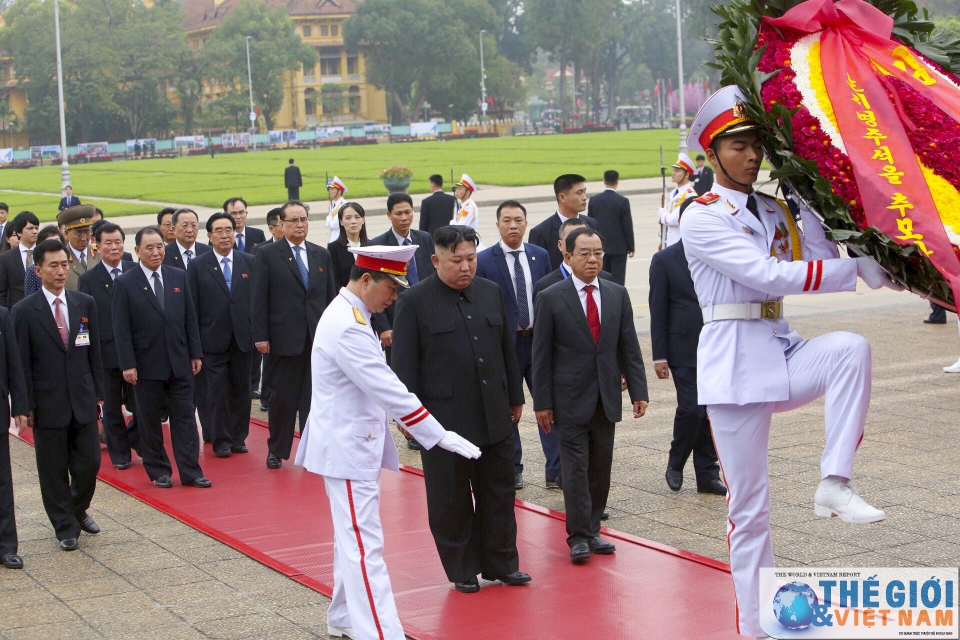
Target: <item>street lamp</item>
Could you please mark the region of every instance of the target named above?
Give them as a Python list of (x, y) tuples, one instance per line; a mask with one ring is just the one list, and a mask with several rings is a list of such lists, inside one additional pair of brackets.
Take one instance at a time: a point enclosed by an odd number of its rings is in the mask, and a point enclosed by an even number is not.
[(249, 116), (251, 124), (251, 140), (254, 152), (256, 150), (255, 131), (254, 123), (256, 119), (252, 91), (252, 78), (250, 60), (250, 54), (249, 43), (253, 36), (246, 36), (246, 52), (248, 72), (248, 84), (250, 108)]
[(679, 81), (678, 89), (679, 93), (680, 129), (680, 152), (687, 152), (686, 135), (687, 128), (685, 120), (686, 120), (684, 89), (684, 77), (682, 47), (682, 26), (680, 6), (680, 0), (676, 0), (677, 37), (678, 43), (678, 59)]
[(59, 18), (59, 5), (58, 0), (54, 0), (55, 16), (55, 38), (57, 58), (57, 78), (60, 133), (61, 153), (61, 191), (65, 190), (66, 186), (70, 184), (70, 175), (67, 150), (66, 137), (64, 105), (61, 49)]
[(481, 109), (483, 114), (485, 115), (487, 110), (487, 98), (485, 86), (485, 74), (483, 50), (483, 40), (482, 36), (486, 33), (486, 30), (481, 30), (479, 34), (480, 46), (481, 81)]

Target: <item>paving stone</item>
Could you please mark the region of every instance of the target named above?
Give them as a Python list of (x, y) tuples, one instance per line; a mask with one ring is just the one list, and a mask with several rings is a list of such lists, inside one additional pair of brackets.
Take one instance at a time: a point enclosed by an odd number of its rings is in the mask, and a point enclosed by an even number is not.
[(16, 609), (14, 614), (0, 617), (0, 632), (6, 632), (14, 629), (62, 622), (79, 621), (78, 616), (65, 604), (58, 602), (52, 602), (21, 607)]
[(76, 622), (62, 622), (32, 626), (20, 628), (3, 632), (3, 637), (12, 640), (83, 640), (103, 637), (102, 635), (80, 620)]

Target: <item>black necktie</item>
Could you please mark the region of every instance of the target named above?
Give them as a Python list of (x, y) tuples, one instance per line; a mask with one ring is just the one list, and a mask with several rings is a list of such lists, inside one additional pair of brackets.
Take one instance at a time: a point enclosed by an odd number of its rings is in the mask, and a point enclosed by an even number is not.
[(153, 273), (154, 285), (154, 292), (157, 299), (162, 312), (166, 312), (165, 311), (164, 288), (160, 276), (155, 272)]
[(757, 204), (755, 195), (751, 194), (748, 198), (747, 204), (747, 208), (760, 222), (760, 217)]
[(518, 313), (518, 321), (519, 329), (526, 329), (530, 323), (528, 301), (526, 291), (526, 284), (524, 271), (520, 259), (520, 249), (512, 252), (514, 260), (514, 268), (515, 290)]

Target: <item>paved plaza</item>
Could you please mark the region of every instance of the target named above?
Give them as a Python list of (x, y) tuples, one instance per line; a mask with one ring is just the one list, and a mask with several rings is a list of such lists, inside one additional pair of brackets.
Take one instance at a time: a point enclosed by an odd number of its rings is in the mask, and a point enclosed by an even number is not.
[[(787, 298), (785, 308), (794, 328), (808, 339), (835, 330), (863, 333), (873, 345), (873, 400), (855, 471), (855, 485), (868, 502), (887, 511), (886, 522), (858, 526), (814, 518), (812, 501), (819, 479), (819, 462), (824, 438), (822, 401), (774, 418), (770, 447), (770, 463), (774, 551), (780, 565), (851, 566), (960, 566), (960, 491), (954, 443), (958, 422), (960, 375), (941, 372), (960, 356), (960, 336), (952, 313), (944, 327), (922, 324), (929, 307), (911, 294), (869, 290), (862, 282), (858, 292)], [(22, 571), (0, 570), (0, 638), (164, 638), (325, 638), (328, 599), (123, 493), (100, 483), (90, 512), (103, 530), (98, 536), (82, 535), (79, 552), (62, 553), (41, 505), (33, 448), (11, 439)], [(690, 461), (681, 493), (668, 490), (664, 478), (675, 404), (673, 384), (655, 377), (650, 352), (647, 268), (657, 245), (656, 211), (660, 196), (647, 193), (658, 181), (636, 180), (624, 185), (631, 194), (638, 253), (628, 264), (627, 278), (650, 388), (650, 409), (642, 420), (625, 419), (618, 427), (609, 505), (611, 528), (727, 562), (725, 499), (698, 494)], [(562, 512), (562, 493), (544, 487), (543, 459), (529, 395), (522, 422), (526, 486), (517, 497)], [(553, 212), (549, 187), (480, 190), (478, 200), (515, 195), (527, 199), (531, 226)], [(366, 201), (370, 237), (388, 228), (383, 199)], [(496, 240), (493, 206), (481, 206), (481, 232), (488, 246)], [(395, 432), (402, 463), (420, 467), (419, 454), (408, 450)], [(310, 240), (326, 244), (326, 230), (318, 219), (311, 223)], [(140, 217), (123, 221), (132, 229), (147, 223)], [(304, 509), (329, 509), (325, 499)], [(267, 418), (255, 401), (253, 417)], [(269, 207), (257, 207), (251, 215), (261, 217)], [(279, 473), (301, 472), (290, 464)], [(137, 464), (126, 473), (143, 474)], [(325, 202), (313, 209), (325, 213)]]

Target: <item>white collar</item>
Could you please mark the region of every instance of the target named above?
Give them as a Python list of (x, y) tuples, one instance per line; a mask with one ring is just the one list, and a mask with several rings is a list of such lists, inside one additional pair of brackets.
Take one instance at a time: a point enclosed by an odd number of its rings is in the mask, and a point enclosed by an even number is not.
[(727, 188), (715, 182), (711, 190), (711, 192), (721, 197), (721, 199), (726, 199), (738, 209), (746, 209), (747, 203), (750, 195), (755, 193), (754, 191), (749, 194)]
[(525, 247), (522, 242), (518, 249), (512, 249), (501, 239), (499, 242), (501, 248), (505, 255), (510, 254), (516, 251), (520, 252), (525, 254)]
[(579, 213), (574, 216), (575, 217), (569, 218), (565, 216), (557, 209), (556, 211), (556, 215), (563, 221), (579, 218), (580, 214)]
[(118, 269), (122, 274), (123, 270), (123, 260), (121, 257), (121, 261), (114, 267), (109, 266), (106, 262), (101, 259), (100, 263), (107, 272), (109, 274), (114, 268)]
[(68, 244), (69, 248), (75, 257), (79, 260), (82, 255), (85, 261), (87, 258), (87, 249), (80, 251), (76, 250), (73, 246)]
[(582, 290), (586, 286), (592, 285), (596, 287), (597, 290), (599, 290), (599, 284), (600, 280), (599, 277), (595, 278), (594, 281), (587, 283), (582, 281), (574, 275), (572, 271), (569, 271), (570, 275), (578, 292)]
[(65, 306), (67, 302), (65, 292), (66, 288), (63, 289), (60, 294), (55, 296), (52, 292), (48, 291), (44, 286), (41, 286), (41, 290), (42, 290), (47, 301), (48, 305), (53, 306), (54, 300), (59, 299)]
[(413, 237), (411, 232), (408, 228), (408, 233), (407, 237), (400, 236), (396, 231), (396, 230), (391, 227), (391, 231), (396, 238), (398, 242), (398, 244), (402, 246), (404, 241), (409, 239), (412, 244), (413, 242)]
[(604, 191), (611, 191), (616, 192), (616, 189), (612, 187), (606, 187), (605, 186)]
[(347, 239), (347, 246), (350, 247), (358, 247), (362, 246), (360, 242), (359, 241), (355, 242), (351, 241), (348, 237)]
[(152, 278), (154, 273), (159, 274), (162, 282), (163, 277), (162, 270), (162, 266), (155, 271), (153, 271), (146, 267), (142, 262), (138, 263), (143, 271), (148, 281), (152, 284)]
[(232, 265), (234, 261), (234, 250), (231, 248), (230, 252), (225, 256), (220, 255), (220, 254), (215, 252), (218, 264), (222, 264), (222, 261), (225, 257), (229, 262)]
[(193, 256), (196, 257), (198, 253), (195, 248), (196, 248), (196, 243), (195, 241), (193, 247), (189, 248), (184, 247), (177, 239), (176, 241), (175, 241), (177, 245), (182, 256), (187, 250), (191, 251)]
[(305, 248), (304, 243), (298, 244), (294, 244), (293, 242), (286, 238), (284, 238), (288, 243), (292, 250), (295, 247), (299, 247), (303, 250), (305, 251), (306, 247)]
[(36, 245), (35, 243), (32, 247), (25, 247), (22, 243), (18, 245), (18, 247), (22, 253), (25, 253), (34, 249)]
[(346, 287), (342, 287), (339, 292), (351, 305), (359, 310), (363, 316), (365, 320), (369, 323), (372, 314), (360, 298), (347, 289)]

